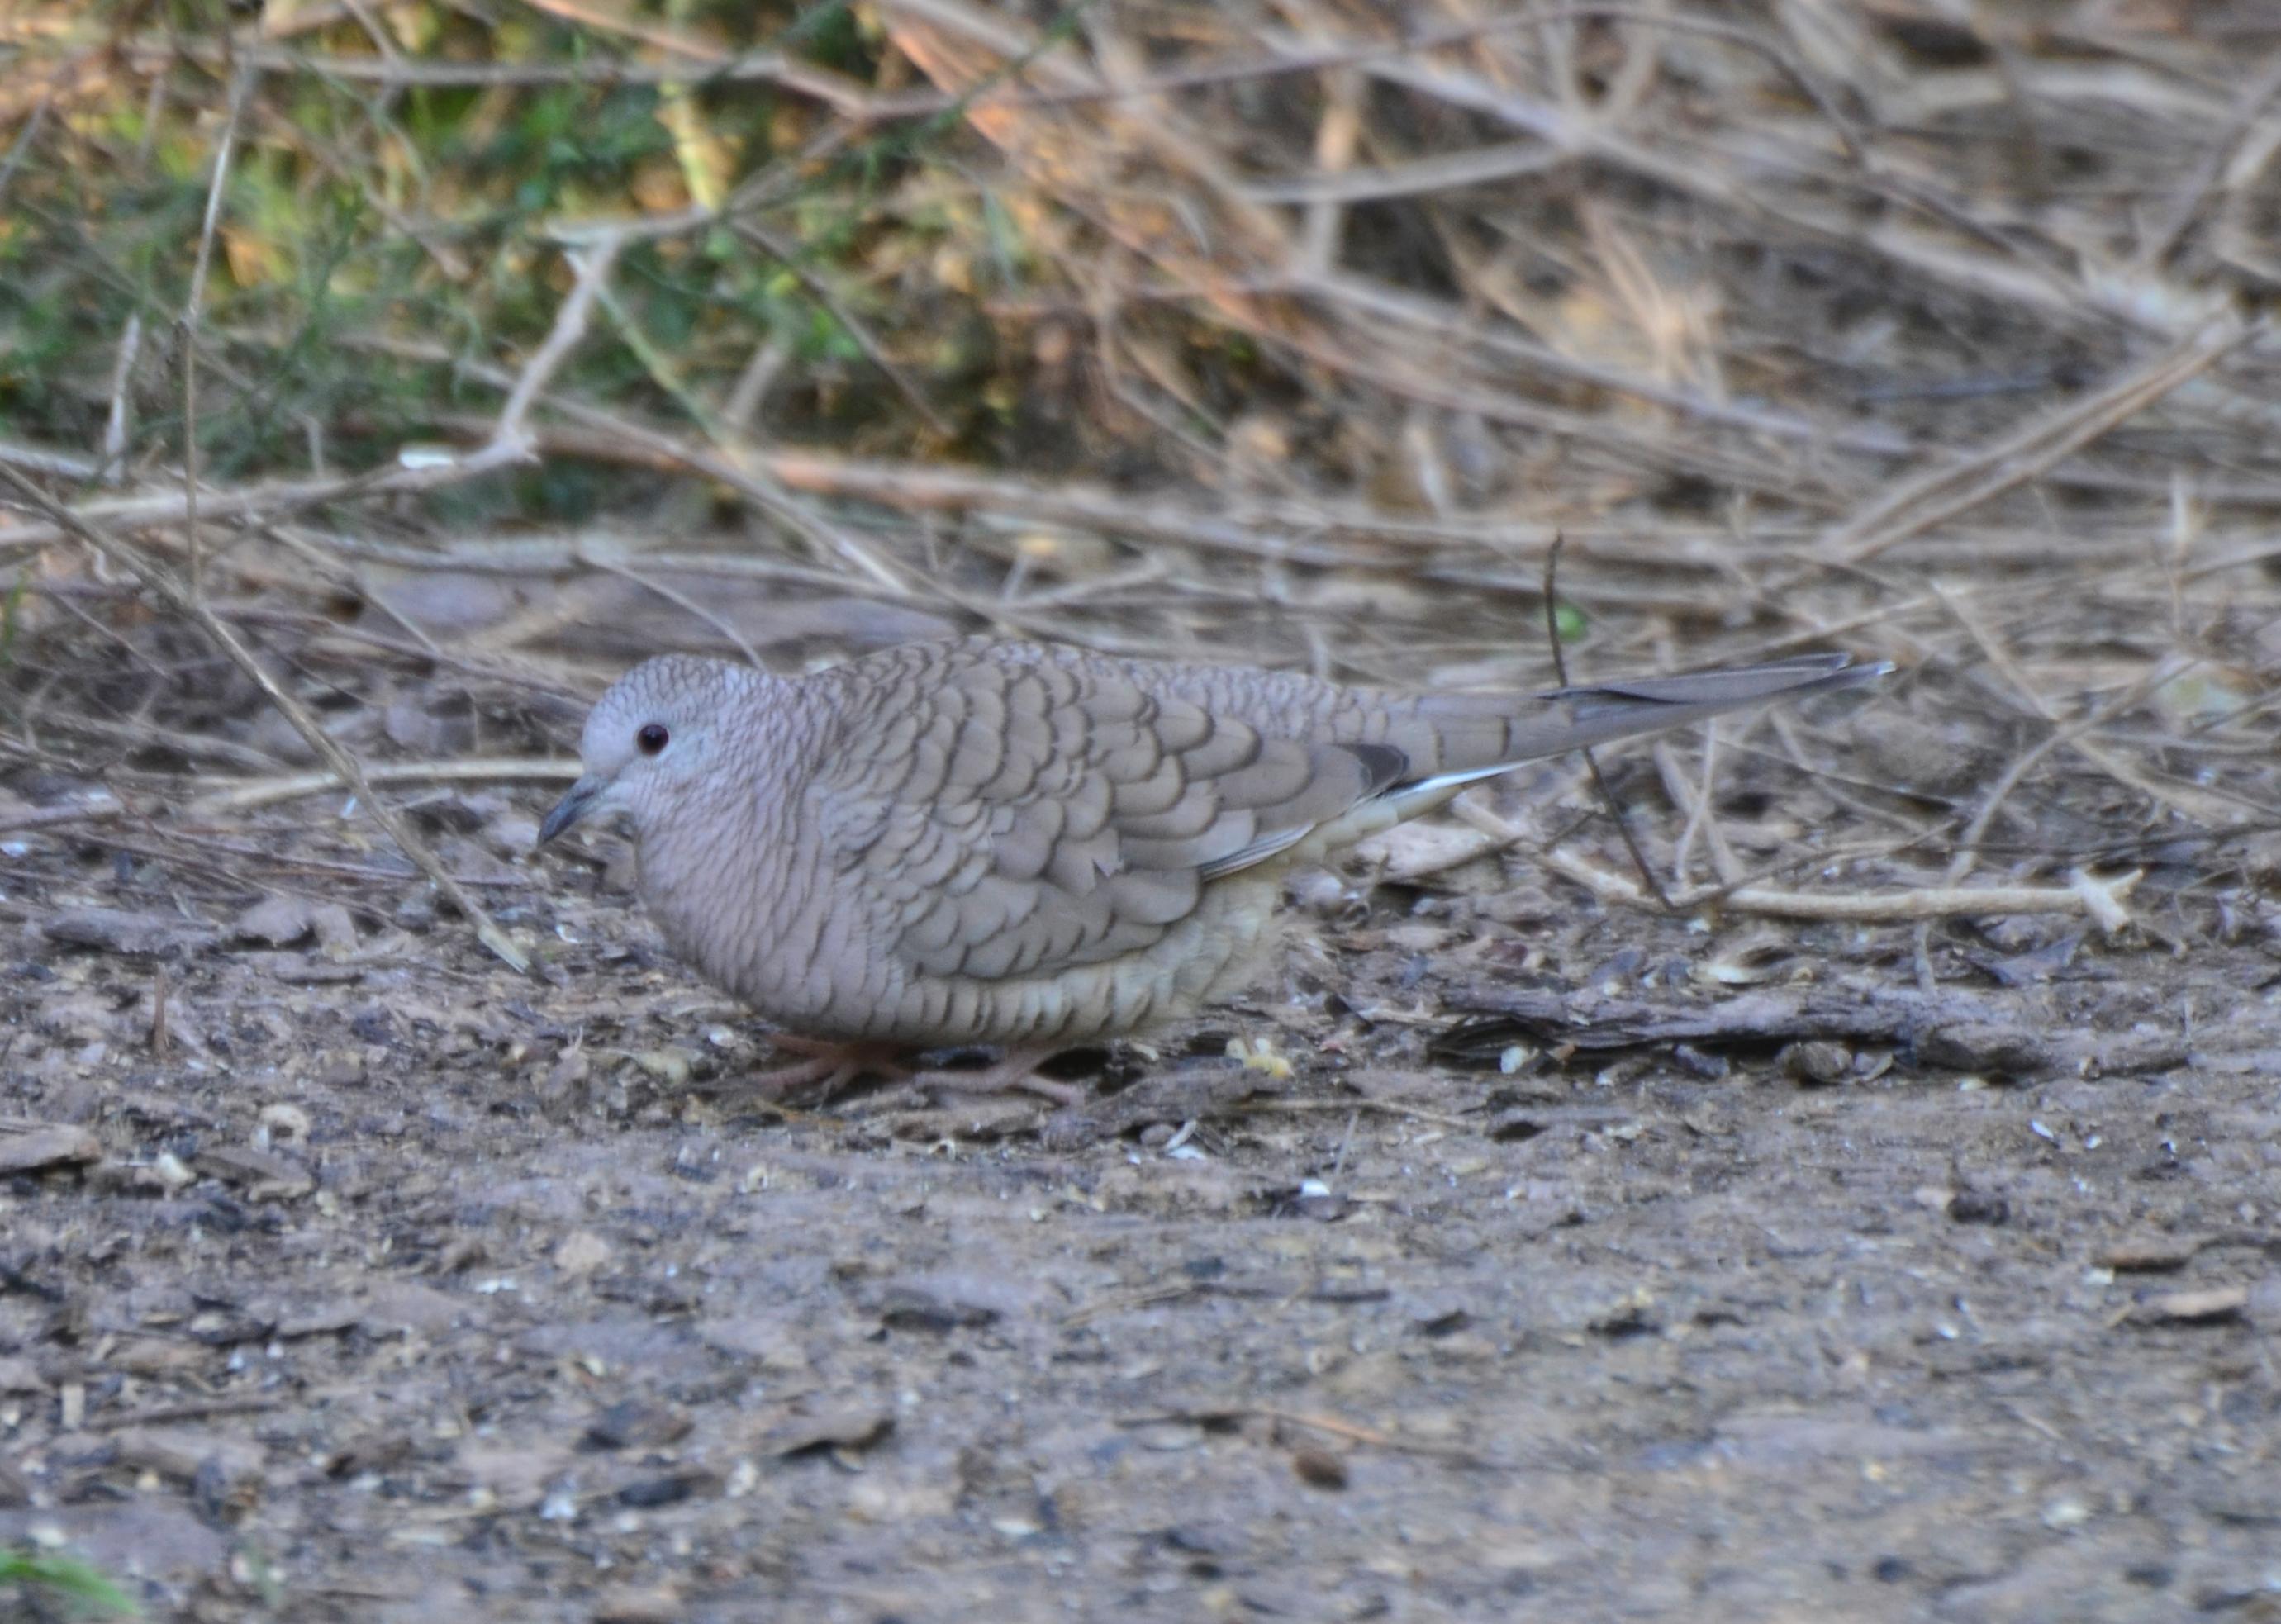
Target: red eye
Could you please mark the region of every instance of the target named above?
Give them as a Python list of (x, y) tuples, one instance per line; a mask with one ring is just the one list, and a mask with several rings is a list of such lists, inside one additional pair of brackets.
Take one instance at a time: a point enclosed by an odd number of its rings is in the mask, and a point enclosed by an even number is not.
[(658, 754), (668, 746), (669, 736), (667, 727), (653, 722), (641, 727), (637, 735), (637, 746), (645, 755), (653, 756)]

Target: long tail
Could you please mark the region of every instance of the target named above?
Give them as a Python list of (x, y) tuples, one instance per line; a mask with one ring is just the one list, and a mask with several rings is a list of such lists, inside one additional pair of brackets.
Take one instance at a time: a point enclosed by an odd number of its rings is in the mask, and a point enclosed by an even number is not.
[[(1512, 738), (1526, 746), (1513, 762), (1666, 728), (1735, 710), (1857, 687), (1879, 679), (1895, 670), (1891, 661), (1856, 665), (1846, 653), (1805, 654), (1751, 665), (1666, 676), (1651, 676), (1549, 691), (1535, 696), (1545, 702), (1568, 705), (1572, 715), (1564, 727), (1552, 715), (1525, 720), (1512, 729)], [(1543, 748), (1529, 736), (1543, 730)]]
[(1581, 684), (1531, 695), (1524, 710), (1505, 700), (1495, 715), (1487, 696), (1453, 696), (1420, 701), (1418, 717), (1439, 734), (1436, 770), (1389, 785), (1378, 800), (1394, 821), (1413, 816), (1450, 799), (1459, 788), (1532, 760), (1678, 726), (1728, 712), (1861, 686), (1893, 671), (1889, 662), (1856, 664), (1844, 653), (1813, 653), (1735, 668)]

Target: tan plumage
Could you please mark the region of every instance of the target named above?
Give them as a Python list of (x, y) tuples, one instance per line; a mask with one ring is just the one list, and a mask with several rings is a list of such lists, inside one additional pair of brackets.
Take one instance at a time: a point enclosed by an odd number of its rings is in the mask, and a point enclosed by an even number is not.
[(1271, 922), (1282, 870), (1447, 801), (1465, 784), (1534, 758), (1782, 699), (1856, 685), (1884, 670), (1821, 654), (1720, 671), (1600, 684), (1535, 695), (1396, 692), (1343, 687), (1295, 674), (1110, 658), (1065, 647), (971, 639), (908, 645), (798, 679), (677, 655), (631, 669), (594, 707), (581, 741), (585, 775), (547, 820), (542, 839), (596, 810), (629, 813), (638, 845), (641, 896), (677, 953), (772, 1021), (808, 1038), (918, 1048), (991, 1043), (1034, 1055), (1177, 1018), (1246, 980)]

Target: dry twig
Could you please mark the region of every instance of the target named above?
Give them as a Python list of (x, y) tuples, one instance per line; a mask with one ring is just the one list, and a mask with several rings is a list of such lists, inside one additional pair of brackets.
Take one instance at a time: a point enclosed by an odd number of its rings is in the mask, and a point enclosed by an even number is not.
[(0, 476), (35, 510), (104, 559), (132, 574), (175, 612), (194, 623), (258, 688), (342, 782), (354, 788), (364, 806), (406, 855), (472, 925), (485, 947), (518, 971), (529, 971), (530, 959), (435, 856), (407, 820), (374, 793), (362, 766), (329, 734), (303, 704), (277, 683), (236, 632), (169, 572), (131, 546), (71, 514), (16, 470), (0, 465)]

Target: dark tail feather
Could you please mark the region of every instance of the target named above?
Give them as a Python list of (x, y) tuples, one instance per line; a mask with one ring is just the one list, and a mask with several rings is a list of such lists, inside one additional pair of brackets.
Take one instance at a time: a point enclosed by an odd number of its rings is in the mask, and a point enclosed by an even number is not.
[[(1821, 653), (1723, 669), (1581, 684), (1534, 695), (1427, 694), (1394, 701), (1407, 708), (1406, 726), (1389, 741), (1346, 744), (1377, 788), (1337, 819), (1272, 847), (1239, 854), (1247, 863), (1311, 838), (1312, 852), (1359, 839), (1446, 803), (1465, 785), (1497, 775), (1520, 763), (1622, 738), (1653, 732), (1732, 711), (1863, 685), (1891, 672), (1890, 663), (1853, 664), (1846, 655)], [(1221, 864), (1212, 873), (1232, 871), (1233, 865)], [(1427, 762), (1440, 770), (1419, 770)]]
[[(1856, 687), (1880, 678), (1895, 669), (1890, 662), (1856, 664), (1844, 653), (1813, 653), (1741, 667), (1575, 685), (1541, 693), (1539, 699), (1568, 706), (1568, 715), (1548, 729), (1545, 743), (1561, 751), (1677, 725), (1736, 709)], [(1552, 720), (1535, 717), (1514, 730), (1525, 739)]]
[[(1843, 653), (1816, 653), (1748, 666), (1666, 676), (1651, 676), (1567, 687), (1531, 696), (1525, 714), (1502, 716), (1502, 737), (1479, 738), (1458, 756), (1472, 755), (1473, 764), (1449, 767), (1394, 788), (1405, 816), (1448, 799), (1458, 788), (1526, 762), (1633, 736), (1655, 732), (1734, 711), (1860, 686), (1891, 673), (1890, 663), (1855, 664)], [(1470, 708), (1485, 702), (1467, 695)]]

